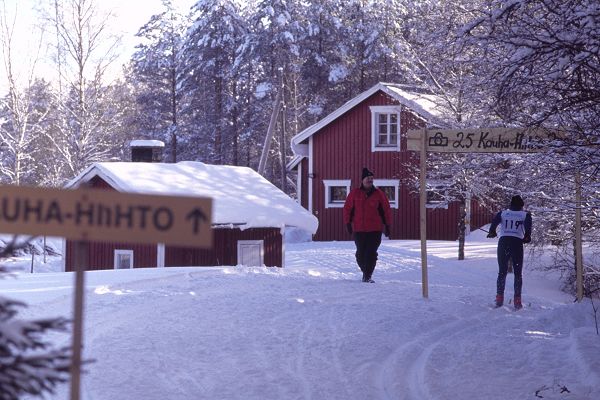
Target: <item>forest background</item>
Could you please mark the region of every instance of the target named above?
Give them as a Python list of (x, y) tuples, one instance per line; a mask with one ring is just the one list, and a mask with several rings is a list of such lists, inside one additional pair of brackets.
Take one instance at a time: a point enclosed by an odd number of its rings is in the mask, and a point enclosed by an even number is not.
[[(521, 193), (535, 216), (535, 245), (553, 244), (558, 249), (555, 266), (573, 272), (574, 209), (582, 207), (585, 242), (593, 248), (600, 240), (600, 188), (598, 184), (600, 120), (600, 5), (594, 0), (316, 0), (308, 2), (299, 0), (200, 0), (184, 13), (169, 0), (162, 0), (162, 10), (138, 29), (136, 51), (123, 63), (114, 16), (101, 10), (97, 0), (45, 0), (35, 9), (36, 27), (30, 37), (37, 41), (24, 59), (15, 30), (17, 22), (4, 1), (0, 29), (3, 69), (0, 98), (0, 183), (8, 184), (60, 187), (93, 162), (128, 160), (131, 139), (159, 139), (165, 142), (164, 162), (190, 160), (257, 168), (277, 93), (282, 103), (264, 176), (293, 197), (296, 183), (285, 167), (291, 158), (290, 138), (377, 82), (393, 82), (438, 95), (449, 128), (502, 126), (559, 128), (566, 136), (549, 144), (546, 152), (526, 155), (433, 155), (428, 178), (443, 199), (463, 201), (472, 194), (493, 207), (503, 206), (512, 193)], [(598, 266), (587, 262), (588, 291), (597, 290)], [(582, 175), (583, 202), (575, 203), (575, 174)]]

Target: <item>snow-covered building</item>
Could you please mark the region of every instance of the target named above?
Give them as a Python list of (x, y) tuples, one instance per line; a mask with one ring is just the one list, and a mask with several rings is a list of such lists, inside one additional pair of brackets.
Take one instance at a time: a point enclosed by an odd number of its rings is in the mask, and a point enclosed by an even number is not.
[[(85, 185), (94, 188), (122, 192), (160, 195), (209, 197), (213, 199), (213, 249), (206, 249), (171, 246), (158, 243), (153, 245), (135, 243), (135, 237), (128, 243), (90, 242), (89, 265), (91, 270), (119, 268), (220, 265), (261, 265), (282, 267), (284, 263), (283, 231), (285, 227), (297, 227), (314, 234), (318, 225), (318, 220), (292, 199), (252, 169), (244, 167), (208, 165), (203, 163), (186, 161), (177, 163), (141, 162), (104, 162), (91, 165), (66, 185), (69, 189)], [(73, 270), (74, 260), (73, 241), (66, 241), (65, 271)], [(151, 152), (152, 143), (142, 146)]]
[[(407, 185), (403, 183), (410, 173), (407, 165), (418, 162), (418, 153), (407, 151), (406, 136), (407, 130), (429, 126), (440, 126), (444, 118), (443, 102), (436, 96), (414, 88), (388, 83), (379, 83), (358, 95), (324, 118), (293, 137), (291, 143), (295, 156), (288, 165), (288, 170), (297, 170), (299, 203), (319, 219), (319, 227), (314, 240), (348, 240), (342, 217), (342, 209), (347, 193), (354, 187), (359, 187), (362, 168), (367, 167), (375, 173), (375, 185), (385, 191), (392, 207), (393, 215), (392, 237), (396, 239), (419, 239), (419, 196), (411, 194)], [(458, 236), (459, 203), (436, 204), (436, 197), (428, 196), (427, 234), (429, 239), (456, 240)], [(479, 207), (477, 201), (471, 201), (469, 218), (471, 227), (476, 228), (490, 222), (490, 212)]]

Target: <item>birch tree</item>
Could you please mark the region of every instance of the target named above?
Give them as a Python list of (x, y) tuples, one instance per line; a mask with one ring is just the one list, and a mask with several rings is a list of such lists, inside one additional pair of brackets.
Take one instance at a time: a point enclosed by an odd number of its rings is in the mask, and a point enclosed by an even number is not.
[[(68, 380), (70, 368), (70, 348), (57, 348), (43, 336), (52, 331), (59, 332), (67, 331), (69, 324), (68, 320), (60, 317), (56, 318), (22, 319), (18, 312), (26, 307), (24, 303), (0, 296), (0, 400), (18, 400), (27, 395), (34, 396), (41, 396), (54, 393), (55, 388)], [(10, 256), (22, 246), (13, 240), (4, 248), (0, 250), (0, 260)], [(7, 274), (6, 269), (0, 264), (0, 279)]]
[(15, 50), (15, 30), (18, 26), (18, 14), (15, 8), (13, 16), (3, 0), (0, 4), (2, 8), (0, 15), (0, 43), (2, 47), (2, 56), (4, 71), (6, 78), (5, 84), (8, 92), (0, 101), (0, 153), (2, 157), (0, 164), (0, 179), (7, 183), (19, 185), (32, 182), (35, 166), (35, 160), (30, 156), (41, 134), (40, 125), (44, 120), (48, 110), (40, 109), (35, 106), (34, 92), (36, 65), (39, 59), (39, 52), (42, 41), (42, 31), (35, 30), (35, 44), (33, 52), (27, 60), (18, 59), (17, 55), (23, 56), (21, 52)]
[(112, 129), (116, 124), (115, 115), (106, 109), (105, 82), (107, 69), (116, 58), (115, 51), (120, 39), (111, 33), (110, 24), (110, 14), (100, 14), (93, 0), (56, 0), (53, 4), (54, 9), (49, 18), (57, 33), (58, 42), (56, 46), (58, 55), (56, 59), (59, 67), (60, 79), (64, 88), (57, 101), (57, 116), (53, 122), (53, 129), (47, 133), (66, 168), (67, 178), (74, 176), (91, 163), (108, 159), (112, 146), (111, 137)]

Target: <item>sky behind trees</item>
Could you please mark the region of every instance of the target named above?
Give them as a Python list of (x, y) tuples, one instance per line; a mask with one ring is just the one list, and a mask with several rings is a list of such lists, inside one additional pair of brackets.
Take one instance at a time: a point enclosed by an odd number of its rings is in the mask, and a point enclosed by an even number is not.
[[(50, 78), (54, 72), (53, 66), (44, 60), (47, 55), (46, 48), (48, 44), (43, 42), (40, 48), (40, 40), (50, 33), (42, 31), (41, 20), (43, 14), (40, 9), (40, 5), (51, 5), (54, 0), (0, 0), (0, 15), (7, 20), (8, 24), (14, 26), (14, 33), (15, 47), (20, 51), (15, 55), (20, 65), (29, 65), (33, 54), (37, 54), (38, 46), (40, 59), (36, 67), (37, 75)], [(138, 31), (152, 16), (162, 10), (162, 0), (104, 0), (95, 4), (104, 12), (111, 12), (114, 16), (110, 23), (113, 28), (113, 33), (122, 37), (122, 42), (118, 51), (120, 56), (119, 61), (113, 65), (113, 75), (120, 74), (122, 65), (128, 62), (139, 40), (135, 35)], [(187, 12), (194, 0), (173, 0), (173, 4), (183, 13)], [(4, 68), (0, 68), (0, 90), (4, 90), (6, 86), (6, 74)], [(28, 71), (22, 71), (20, 75), (27, 75)]]

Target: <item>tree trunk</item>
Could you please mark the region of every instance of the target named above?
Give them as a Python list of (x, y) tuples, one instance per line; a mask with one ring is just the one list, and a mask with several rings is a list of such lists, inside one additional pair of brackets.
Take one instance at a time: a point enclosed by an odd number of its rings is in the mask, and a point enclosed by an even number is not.
[(222, 143), (222, 132), (223, 102), (223, 98), (222, 88), (223, 82), (222, 78), (217, 78), (215, 82), (216, 108), (215, 122), (214, 124), (215, 128), (214, 137), (214, 147), (216, 164), (219, 165), (223, 164)]
[(286, 157), (286, 109), (284, 96), (282, 96), (282, 103), (283, 103), (281, 115), (281, 126), (280, 149), (281, 175), (281, 189), (283, 192), (287, 192), (287, 180), (286, 161), (285, 163)]
[[(176, 81), (176, 68), (172, 66), (171, 71), (171, 118), (171, 158), (173, 163), (177, 163), (177, 114)], [(172, 61), (174, 64), (175, 58), (175, 51), (173, 51)]]
[[(238, 105), (236, 104), (232, 111), (232, 121), (233, 139), (232, 137), (233, 145), (233, 159), (232, 161), (233, 165), (239, 165), (239, 139), (238, 124), (239, 116)], [(235, 81), (232, 82), (232, 95), (235, 100), (237, 97), (237, 85)]]
[(459, 235), (458, 242), (459, 240), (458, 260), (464, 260), (465, 256), (464, 252), (465, 244), (465, 236), (466, 226), (465, 222), (466, 218), (466, 201), (464, 197), (460, 198), (459, 215), (459, 222), (458, 227)]

